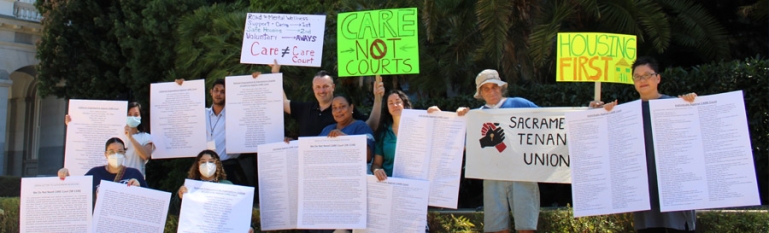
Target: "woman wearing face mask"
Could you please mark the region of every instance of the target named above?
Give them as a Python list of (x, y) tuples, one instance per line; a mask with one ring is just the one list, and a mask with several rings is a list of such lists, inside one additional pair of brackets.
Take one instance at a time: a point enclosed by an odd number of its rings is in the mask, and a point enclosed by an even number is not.
[[(105, 150), (104, 154), (107, 160), (107, 165), (103, 166), (98, 166), (91, 169), (84, 175), (89, 176), (93, 176), (93, 192), (96, 194), (101, 181), (104, 180), (127, 184), (131, 186), (135, 186), (148, 187), (142, 174), (137, 169), (126, 167), (122, 165), (125, 158), (125, 144), (120, 138), (112, 137), (105, 144)], [(68, 169), (63, 168), (58, 171), (59, 178), (63, 179), (69, 175)]]
[[(127, 121), (125, 128), (125, 133), (129, 143), (126, 145), (124, 166), (134, 168), (140, 171), (143, 176), (146, 176), (145, 165), (151, 158), (151, 153), (154, 151), (155, 147), (151, 140), (151, 135), (145, 132), (144, 127), (141, 121), (141, 105), (137, 102), (130, 102), (128, 106)], [(70, 115), (65, 115), (65, 124), (69, 124), (71, 121)]]
[(127, 124), (125, 127), (125, 133), (129, 143), (127, 146), (126, 154), (126, 158), (124, 165), (128, 167), (132, 167), (137, 169), (144, 175), (146, 175), (145, 164), (151, 159), (151, 155), (155, 148), (151, 140), (151, 135), (145, 131), (144, 126), (141, 120), (141, 105), (136, 102), (131, 102), (128, 106)]
[[(222, 164), (217, 153), (211, 150), (202, 150), (197, 156), (194, 163), (193, 163), (188, 172), (188, 179), (212, 182), (226, 184), (232, 184), (232, 182), (226, 180), (226, 173), (224, 172)], [(173, 213), (178, 215), (181, 207), (181, 202), (184, 194), (188, 191), (186, 187), (182, 185), (178, 190), (177, 195), (173, 196), (171, 207)]]
[[(232, 182), (226, 180), (226, 174), (224, 170), (219, 156), (215, 151), (209, 150), (202, 150), (197, 156), (194, 163), (193, 163), (188, 172), (188, 179), (218, 183), (225, 184), (232, 184)], [(172, 199), (169, 210), (172, 214), (179, 215), (180, 213), (182, 199), (184, 194), (188, 192), (187, 188), (183, 185), (182, 185)], [(253, 233), (253, 226), (250, 226), (249, 233)]]

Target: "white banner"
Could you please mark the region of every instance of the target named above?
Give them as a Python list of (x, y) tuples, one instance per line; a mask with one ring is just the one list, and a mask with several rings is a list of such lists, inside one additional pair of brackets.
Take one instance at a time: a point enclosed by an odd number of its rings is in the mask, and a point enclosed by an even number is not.
[(512, 108), (508, 109), (496, 109), (472, 110), (467, 114), (468, 118), (466, 145), (466, 178), (554, 183), (571, 183), (570, 159), (567, 144), (567, 135), (565, 117), (565, 112), (586, 110), (586, 108)]
[(147, 188), (130, 186), (123, 184), (102, 180), (97, 191), (96, 204), (93, 214), (93, 232), (155, 232), (160, 233), (164, 232), (171, 193)]
[(150, 112), (152, 135), (152, 140), (156, 148), (152, 156), (153, 159), (193, 157), (206, 148), (206, 121), (205, 101), (206, 95), (204, 79), (184, 81), (181, 86), (174, 82), (156, 83), (151, 84), (150, 91)]
[(301, 229), (362, 229), (366, 227), (367, 207), (366, 162), (366, 155), (367, 151), (366, 136), (362, 135), (330, 137), (299, 137), (298, 182), (297, 227)]
[(92, 206), (93, 194), (92, 189), (93, 181), (92, 176), (70, 176), (61, 181), (58, 177), (22, 178), (21, 183), (19, 222), (20, 232), (92, 232)]
[(225, 78), (226, 91), (227, 116), (225, 120), (227, 128), (226, 133), (226, 152), (231, 153), (256, 153), (258, 145), (277, 142), (283, 142), (284, 138), (283, 99), (283, 91), (282, 73), (276, 74), (263, 74), (255, 79), (251, 75), (239, 76), (229, 76)]
[(248, 13), (246, 18), (240, 63), (259, 64), (273, 64), (275, 59), (280, 65), (320, 67), (322, 59), (326, 15), (305, 15), (261, 13)]
[(440, 112), (428, 114), (425, 110), (416, 110), (404, 109), (401, 115), (400, 128), (405, 130), (400, 131), (396, 145), (396, 149), (392, 175), (394, 177), (429, 181), (429, 206), (457, 209), (458, 193), (460, 185), (463, 153), (463, 143), (467, 117), (458, 117), (456, 113), (450, 112)]
[(615, 106), (611, 112), (602, 108), (583, 111), (566, 113), (566, 118), (568, 125), (570, 155), (572, 159), (572, 188), (573, 212), (575, 217), (579, 217), (649, 210), (650, 204), (645, 147), (644, 140), (641, 101), (639, 100)]
[(68, 168), (71, 175), (83, 175), (93, 167), (105, 165), (104, 144), (109, 138), (118, 137), (125, 142), (130, 143), (126, 138), (125, 133), (127, 106), (127, 101), (83, 100), (72, 99), (69, 102), (68, 114), (72, 120), (67, 125), (65, 148), (65, 158), (64, 167)]
[(298, 174), (298, 153), (299, 142), (295, 140), (287, 144), (283, 142), (274, 143), (259, 145), (258, 150), (258, 167), (260, 215), (261, 231), (296, 229), (297, 227)]
[(224, 184), (186, 179), (184, 185), (188, 191), (183, 197), (178, 224), (178, 232), (248, 232), (251, 223), (254, 189), (253, 187), (242, 186), (230, 184)]
[(367, 200), (368, 204), (367, 219), (367, 225), (365, 229), (354, 229), (352, 233), (377, 233), (400, 232), (423, 232), (425, 229), (428, 205), (428, 197), (430, 186), (428, 181), (389, 177), (384, 181), (378, 181), (376, 177), (372, 175), (367, 175)]
[(760, 201), (750, 138), (742, 90), (714, 95), (697, 97), (693, 103), (688, 103), (679, 98), (675, 98), (649, 101), (649, 105), (654, 143), (661, 212), (697, 209), (717, 208), (760, 205)]

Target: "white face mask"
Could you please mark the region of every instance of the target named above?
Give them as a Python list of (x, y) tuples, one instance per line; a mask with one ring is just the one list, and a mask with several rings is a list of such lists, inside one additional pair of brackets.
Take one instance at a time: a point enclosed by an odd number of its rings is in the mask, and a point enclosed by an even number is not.
[(137, 117), (129, 116), (127, 118), (127, 125), (132, 128), (134, 128), (141, 124), (141, 117)]
[(207, 163), (200, 164), (199, 167), (200, 174), (204, 177), (211, 177), (216, 173), (217, 167), (215, 163), (211, 162), (205, 162)]
[(125, 160), (125, 156), (124, 155), (120, 153), (116, 153), (108, 156), (108, 164), (110, 167), (117, 168), (122, 165), (124, 160)]

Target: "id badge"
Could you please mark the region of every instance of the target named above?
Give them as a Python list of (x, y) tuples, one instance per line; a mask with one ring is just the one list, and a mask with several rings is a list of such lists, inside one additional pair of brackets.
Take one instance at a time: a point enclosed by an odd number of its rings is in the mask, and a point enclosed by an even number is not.
[(216, 151), (216, 148), (215, 141), (207, 141), (207, 149), (211, 150)]

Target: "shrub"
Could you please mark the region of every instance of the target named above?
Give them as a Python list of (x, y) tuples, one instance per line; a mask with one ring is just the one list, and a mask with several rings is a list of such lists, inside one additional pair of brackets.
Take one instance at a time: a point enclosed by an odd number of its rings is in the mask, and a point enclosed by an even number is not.
[(19, 232), (19, 221), (20, 199), (17, 197), (0, 197), (0, 209), (3, 213), (0, 216), (0, 232)]
[[(543, 209), (540, 213), (537, 232), (633, 232), (633, 220), (631, 213), (577, 218), (573, 218), (571, 207), (552, 209)], [(697, 211), (697, 220), (696, 227), (698, 232), (769, 232), (769, 207), (762, 207), (749, 210), (729, 210)], [(483, 232), (483, 212), (477, 212), (457, 214), (429, 211), (428, 216), (428, 224), (432, 232)], [(4, 210), (4, 214), (0, 214), (0, 232), (19, 232), (19, 197), (0, 197), (0, 210)], [(178, 215), (168, 215), (164, 232), (173, 233), (177, 231), (178, 225)], [(254, 209), (252, 213), (252, 222), (255, 232), (260, 232), (259, 209)], [(274, 231), (277, 232), (301, 232), (297, 230)], [(510, 226), (512, 230), (515, 226)]]
[(21, 177), (9, 176), (0, 176), (0, 187), (4, 187), (0, 190), (0, 197), (18, 197), (20, 194), (21, 181)]

